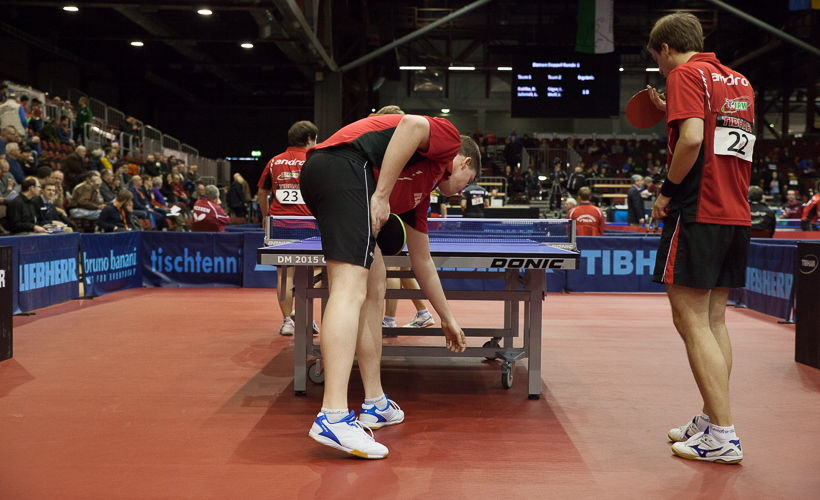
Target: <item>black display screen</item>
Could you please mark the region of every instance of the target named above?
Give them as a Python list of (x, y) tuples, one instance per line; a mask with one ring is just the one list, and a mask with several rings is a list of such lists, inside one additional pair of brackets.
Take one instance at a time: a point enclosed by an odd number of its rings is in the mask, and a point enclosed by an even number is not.
[(619, 69), (620, 58), (618, 53), (602, 54), (588, 54), (545, 50), (542, 55), (513, 55), (511, 117), (522, 117), (602, 118), (619, 115), (620, 82)]

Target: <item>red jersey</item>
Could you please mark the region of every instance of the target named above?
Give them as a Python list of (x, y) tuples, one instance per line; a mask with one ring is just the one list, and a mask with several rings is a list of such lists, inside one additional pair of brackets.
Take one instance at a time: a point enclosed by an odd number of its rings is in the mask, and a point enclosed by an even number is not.
[(301, 195), (300, 186), (300, 173), (306, 158), (307, 149), (303, 147), (291, 146), (283, 153), (272, 158), (266, 166), (258, 183), (258, 187), (272, 192), (274, 196), (272, 197), (269, 209), (269, 216), (312, 216), (307, 208)]
[(750, 211), (747, 195), (751, 172), (751, 162), (755, 140), (754, 129), (754, 91), (745, 76), (720, 64), (713, 53), (699, 53), (671, 71), (667, 79), (667, 110), (668, 162), (670, 166), (679, 134), (679, 122), (688, 118), (700, 118), (704, 120), (704, 137), (699, 157), (683, 181), (679, 192), (670, 202), (670, 212), (681, 211), (685, 221), (727, 225), (750, 226)]
[(799, 201), (796, 201), (794, 205), (790, 205), (787, 203), (783, 208), (781, 214), (781, 219), (802, 219), (804, 207)]
[(199, 198), (196, 202), (193, 208), (193, 226), (195, 227), (204, 223), (208, 223), (217, 224), (219, 232), (226, 232), (225, 225), (229, 223), (230, 218), (216, 202), (208, 198)]
[[(430, 144), (427, 152), (416, 151), (401, 172), (391, 193), (389, 202), (392, 212), (400, 215), (412, 211), (415, 216), (412, 228), (427, 235), (427, 214), (430, 204), (430, 192), (438, 185), (439, 181), (449, 177), (448, 170), (461, 147), (461, 137), (453, 125), (444, 118), (423, 117), (428, 120), (430, 127)], [(379, 173), (387, 146), (398, 124), (405, 115), (381, 115), (366, 118), (345, 126), (325, 141), (308, 151), (308, 157), (315, 150), (332, 147), (342, 147), (356, 151), (372, 166), (375, 179), (378, 183)], [(406, 223), (409, 217), (401, 217)]]
[(605, 227), (605, 216), (600, 208), (590, 203), (582, 203), (570, 210), (567, 217), (576, 221), (576, 236), (603, 236)]
[(812, 224), (816, 224), (818, 220), (818, 215), (820, 215), (820, 193), (813, 196), (808, 202), (805, 206), (803, 212), (801, 220), (805, 222), (809, 219)]

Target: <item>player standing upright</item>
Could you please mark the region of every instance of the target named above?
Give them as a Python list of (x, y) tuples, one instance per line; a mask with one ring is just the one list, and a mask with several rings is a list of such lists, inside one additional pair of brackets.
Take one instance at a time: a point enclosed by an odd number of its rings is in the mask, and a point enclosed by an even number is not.
[(673, 452), (683, 458), (720, 463), (739, 463), (743, 453), (733, 425), (729, 399), (729, 380), (732, 364), (732, 352), (724, 315), (729, 289), (744, 286), (750, 238), (750, 210), (747, 198), (754, 141), (754, 91), (744, 76), (722, 65), (712, 53), (703, 53), (703, 31), (695, 15), (679, 12), (660, 18), (651, 31), (648, 47), (668, 81), (665, 101), (650, 87), (650, 93), (656, 105), (667, 112), (667, 124), (669, 173), (653, 208), (653, 219), (665, 219), (653, 280), (665, 284), (672, 310), (674, 325), (684, 341), (691, 369), (703, 399), (703, 410), (688, 424), (669, 431)]
[[(300, 121), (293, 124), (288, 131), (288, 142), (289, 146), (285, 152), (272, 158), (265, 167), (258, 184), (258, 198), (262, 214), (273, 216), (311, 216), (302, 197), (300, 187), (301, 170), (306, 158), (307, 149), (315, 146), (319, 128), (309, 121)], [(293, 274), (293, 267), (277, 266), (277, 273), (287, 273), (287, 281), (284, 300), (278, 302), (284, 318), (279, 334), (286, 335), (293, 335), (295, 327), (291, 315), (293, 304), (292, 288)], [(268, 198), (272, 191), (274, 195), (268, 208)]]

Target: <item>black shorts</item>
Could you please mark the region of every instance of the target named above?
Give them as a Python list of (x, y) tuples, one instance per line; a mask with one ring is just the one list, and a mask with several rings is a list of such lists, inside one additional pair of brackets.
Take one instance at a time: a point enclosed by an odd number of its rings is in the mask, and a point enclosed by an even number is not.
[(376, 185), (371, 166), (364, 157), (349, 149), (335, 148), (318, 150), (311, 154), (303, 165), (300, 176), (300, 188), (307, 207), (317, 219), (322, 241), (323, 254), (327, 260), (336, 260), (361, 266), (369, 269), (373, 260), (376, 243), (371, 230), (370, 201)]
[(745, 287), (746, 270), (750, 243), (750, 226), (721, 225), (692, 222), (686, 223), (680, 216), (670, 217), (665, 220), (659, 248), (657, 253), (653, 277), (654, 282), (675, 284), (691, 288), (712, 290), (718, 287), (736, 288)]

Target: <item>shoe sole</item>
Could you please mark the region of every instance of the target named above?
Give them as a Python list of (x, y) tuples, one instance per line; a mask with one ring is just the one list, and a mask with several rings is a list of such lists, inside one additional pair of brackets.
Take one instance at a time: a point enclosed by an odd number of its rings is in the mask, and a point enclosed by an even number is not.
[(344, 447), (334, 441), (324, 437), (315, 435), (309, 431), (309, 436), (317, 442), (319, 443), (333, 448), (353, 455), (361, 458), (374, 460), (387, 458), (388, 454), (380, 455), (370, 455), (359, 450)]
[(293, 333), (282, 333), (281, 331), (279, 332), (281, 336), (293, 336)]
[(734, 460), (726, 460), (722, 458), (718, 457), (703, 457), (688, 455), (683, 454), (679, 452), (673, 447), (672, 450), (675, 455), (681, 458), (689, 460), (699, 461), (703, 461), (713, 463), (728, 465), (733, 465), (738, 464), (742, 461), (742, 457)]
[(370, 424), (365, 421), (360, 420), (363, 424), (368, 426), (372, 430), (377, 430), (384, 427), (400, 424), (405, 420), (403, 416), (402, 419), (398, 421), (378, 423)]

